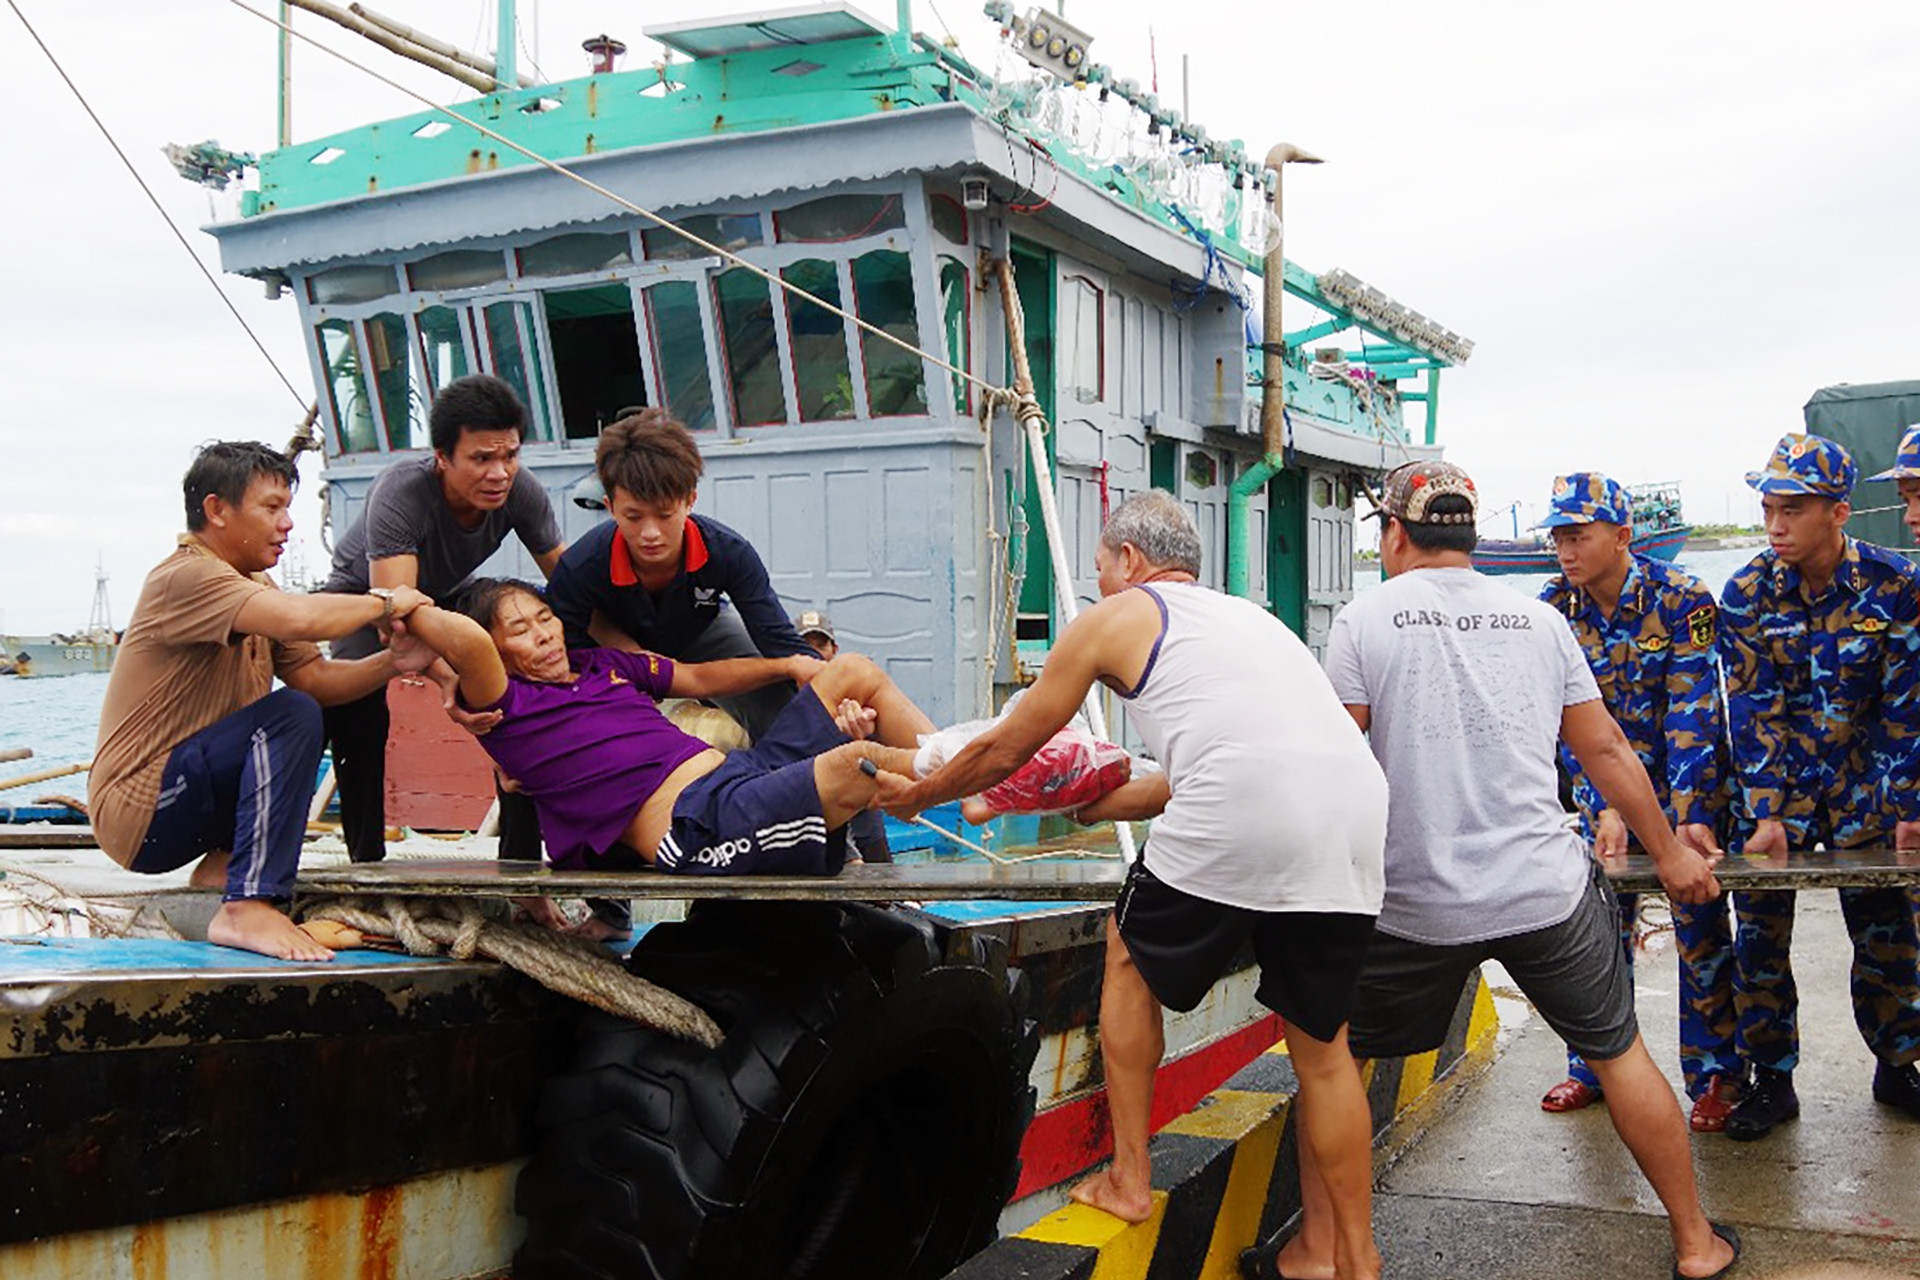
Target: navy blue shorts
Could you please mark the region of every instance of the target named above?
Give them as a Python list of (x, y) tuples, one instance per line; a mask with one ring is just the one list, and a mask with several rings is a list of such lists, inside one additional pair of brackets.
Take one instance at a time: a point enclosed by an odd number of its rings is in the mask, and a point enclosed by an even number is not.
[(813, 757), (851, 741), (834, 722), (818, 696), (802, 689), (776, 717), (766, 733), (750, 748), (731, 752), (718, 768), (689, 785), (676, 800), (670, 831), (660, 841), (656, 866), (670, 873), (714, 875), (773, 874), (830, 875), (838, 873), (847, 857), (846, 828), (827, 829), (814, 776)]

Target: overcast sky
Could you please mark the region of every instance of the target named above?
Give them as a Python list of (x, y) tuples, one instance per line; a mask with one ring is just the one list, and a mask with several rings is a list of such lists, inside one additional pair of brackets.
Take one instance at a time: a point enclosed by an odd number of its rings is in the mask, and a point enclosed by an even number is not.
[[(1740, 482), (1821, 385), (1919, 376), (1920, 78), (1912, 74), (1920, 5), (1827, 3), (1379, 3), (1347, 10), (1321, 4), (1071, 0), (1068, 17), (1094, 32), (1093, 57), (1145, 82), (1152, 22), (1163, 98), (1178, 101), (1180, 54), (1191, 57), (1191, 117), (1258, 154), (1283, 139), (1324, 155), (1328, 164), (1287, 174), (1287, 256), (1314, 272), (1339, 265), (1478, 343), (1470, 364), (1443, 376), (1442, 442), (1477, 478), (1488, 509), (1519, 499), (1537, 510), (1554, 473), (1600, 467), (1629, 482), (1678, 478), (1695, 522), (1751, 518), (1755, 503)], [(84, 624), (97, 557), (110, 575), (116, 622), (124, 625), (142, 579), (182, 525), (178, 480), (198, 442), (225, 436), (284, 440), (300, 409), (197, 273), (10, 11), (0, 13), (10, 134), (0, 384), (0, 630), (27, 633)], [(212, 137), (234, 150), (268, 150), (274, 141), (274, 31), (225, 0), (18, 1), (209, 265), (216, 246), (197, 230), (222, 208), (171, 172), (159, 148)], [(655, 56), (640, 25), (746, 8), (705, 0), (670, 8), (589, 0), (522, 0), (523, 43), (553, 80), (583, 72), (579, 40), (605, 29), (633, 46), (626, 65)], [(307, 138), (415, 109), (411, 101), (307, 49), (295, 53), (295, 137)], [(223, 283), (305, 398), (313, 395), (290, 299), (269, 304), (252, 281)], [(380, 0), (379, 9), (468, 48), (492, 45), (491, 5), (474, 0)], [(916, 1), (915, 24), (990, 62), (994, 31), (968, 0)], [(305, 14), (299, 27), (449, 101), (472, 95)], [(312, 573), (325, 569), (309, 502), (295, 535)]]

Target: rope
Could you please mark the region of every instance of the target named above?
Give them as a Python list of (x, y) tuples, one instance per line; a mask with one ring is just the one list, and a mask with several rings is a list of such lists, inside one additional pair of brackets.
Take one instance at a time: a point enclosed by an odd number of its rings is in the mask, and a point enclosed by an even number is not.
[(485, 918), (477, 902), (347, 896), (320, 900), (303, 914), (307, 920), (333, 920), (365, 933), (396, 938), (412, 956), (446, 955), (461, 961), (480, 955), (503, 963), (553, 990), (613, 1015), (713, 1049), (724, 1039), (712, 1017), (681, 997), (629, 973), (600, 946), (534, 925), (505, 924)]
[[(34, 933), (51, 933), (56, 921), (65, 922), (77, 917), (86, 922), (88, 936), (123, 938), (139, 936), (179, 939), (181, 935), (151, 901), (140, 901), (129, 909), (102, 902), (90, 901), (86, 895), (24, 865), (0, 861), (0, 911), (13, 904), (40, 917)], [(135, 891), (123, 895), (129, 899), (152, 898), (158, 891)], [(70, 924), (63, 927), (65, 936), (73, 936)], [(7, 903), (8, 896), (17, 897), (18, 904)]]
[(546, 169), (585, 188), (693, 244), (706, 252), (850, 323), (862, 330), (988, 392), (996, 390), (985, 380), (801, 288), (682, 227), (486, 126), (384, 75), (241, 0), (228, 0), (234, 7), (282, 31), (460, 124), (511, 150)]
[(305, 407), (308, 401), (296, 388), (208, 269), (85, 97), (21, 10), (15, 0), (7, 0), (8, 6), (66, 85), (168, 227), (175, 238), (203, 276), (296, 401)]

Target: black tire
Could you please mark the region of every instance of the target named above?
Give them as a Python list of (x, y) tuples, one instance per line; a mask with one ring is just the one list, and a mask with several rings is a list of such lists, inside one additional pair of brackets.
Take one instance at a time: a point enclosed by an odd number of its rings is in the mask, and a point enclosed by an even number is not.
[(1035, 1107), (1029, 1072), (1038, 1042), (1021, 979), (996, 940), (953, 934), (920, 912), (858, 904), (776, 902), (699, 903), (685, 923), (654, 927), (635, 949), (631, 969), (701, 1005), (723, 1026), (726, 1041), (712, 1052), (601, 1014), (586, 1017), (572, 1070), (548, 1083), (539, 1111), (540, 1146), (518, 1180), (516, 1206), (529, 1228), (513, 1268), (517, 1280), (934, 1280), (989, 1242), (1019, 1174), (1019, 1147)]

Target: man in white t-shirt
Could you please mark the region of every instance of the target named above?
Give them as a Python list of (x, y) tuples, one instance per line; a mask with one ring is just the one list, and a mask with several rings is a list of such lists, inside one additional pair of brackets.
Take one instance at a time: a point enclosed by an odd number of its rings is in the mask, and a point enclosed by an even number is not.
[[(1711, 860), (1680, 842), (1668, 824), (1642, 765), (1602, 701), (1592, 673), (1565, 623), (1550, 607), (1500, 586), (1471, 569), (1478, 504), (1471, 480), (1453, 464), (1417, 461), (1387, 475), (1382, 502), (1382, 562), (1391, 580), (1348, 605), (1335, 621), (1326, 661), (1336, 692), (1369, 740), (1390, 784), (1385, 897), (1354, 1004), (1348, 1041), (1358, 1057), (1404, 1057), (1440, 1047), (1464, 980), (1485, 960), (1498, 959), (1553, 1029), (1586, 1059), (1602, 1082), (1612, 1121), (1669, 1213), (1678, 1278), (1720, 1277), (1738, 1260), (1738, 1234), (1708, 1221), (1698, 1199), (1685, 1120), (1636, 1028), (1631, 977), (1619, 946), (1614, 895), (1557, 802), (1556, 743), (1563, 739), (1601, 793), (1641, 840), (1673, 902), (1697, 905), (1719, 895)], [(1289, 1277), (1333, 1275), (1329, 1213), (1307, 1150), (1302, 1150), (1304, 1225), (1278, 1256), (1278, 1272)]]
[(1133, 1222), (1152, 1216), (1149, 1123), (1154, 1075), (1164, 1050), (1161, 1006), (1192, 1010), (1250, 940), (1262, 974), (1256, 998), (1282, 1016), (1297, 1077), (1299, 1130), (1327, 1173), (1328, 1257), (1343, 1278), (1377, 1280), (1381, 1266), (1370, 1223), (1370, 1119), (1363, 1086), (1346, 1042), (1349, 1000), (1381, 900), (1387, 792), (1380, 770), (1308, 649), (1272, 613), (1199, 584), (1201, 540), (1186, 509), (1167, 493), (1148, 490), (1117, 506), (1102, 531), (1095, 557), (1102, 599), (1068, 627), (1051, 650), (1040, 678), (1004, 718), (940, 769), (917, 782), (883, 772), (879, 793), (887, 809), (905, 814), (984, 789), (1007, 777), (1070, 720), (1096, 679), (1127, 701), (1129, 720), (1165, 771), (1139, 777), (1079, 812), (1081, 820), (1156, 819), (1109, 923), (1099, 1028), (1115, 1150), (1114, 1164), (1073, 1188), (1072, 1198)]

